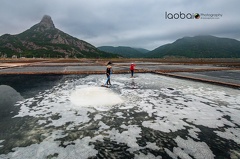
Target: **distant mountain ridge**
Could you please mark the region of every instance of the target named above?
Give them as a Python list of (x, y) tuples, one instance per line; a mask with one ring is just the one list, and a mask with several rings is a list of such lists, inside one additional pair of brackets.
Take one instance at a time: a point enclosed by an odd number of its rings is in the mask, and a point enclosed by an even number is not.
[(236, 39), (222, 38), (217, 37), (213, 36), (208, 35), (204, 36), (186, 37), (177, 40), (174, 42), (170, 44), (163, 45), (149, 52), (148, 51), (147, 57), (150, 58), (174, 57), (178, 57), (199, 58), (240, 58), (240, 41), (234, 40)]
[(39, 23), (33, 26), (29, 29), (19, 34), (15, 35), (5, 34), (0, 37), (0, 57), (10, 57), (14, 56), (21, 57), (64, 57), (97, 58), (101, 58), (105, 57), (110, 58), (122, 57), (129, 58), (152, 58), (175, 57), (200, 58), (240, 58), (240, 41), (234, 39), (226, 38), (221, 38), (209, 35), (189, 37), (185, 37), (178, 39), (174, 42), (170, 44), (166, 44), (159, 47), (151, 51), (145, 49), (139, 48), (135, 48), (123, 46), (116, 47), (110, 46), (102, 46), (97, 48), (90, 44), (85, 41), (76, 38), (71, 36), (56, 28), (50, 16), (45, 15)]
[(103, 57), (119, 57), (113, 54), (104, 52), (99, 50), (92, 45), (82, 40), (80, 40), (67, 34), (56, 28), (50, 16), (45, 15), (39, 23), (33, 26), (29, 29), (17, 35), (13, 35), (7, 34), (0, 36), (0, 57), (6, 55), (11, 58), (13, 55), (17, 56), (32, 57), (87, 57), (85, 58), (92, 57), (96, 58)]
[(147, 52), (148, 52), (150, 51), (142, 48), (135, 48), (124, 46), (112, 47), (114, 46), (101, 46), (99, 47), (98, 48), (98, 49), (106, 52), (111, 53), (117, 54), (127, 58), (136, 58), (145, 57)]

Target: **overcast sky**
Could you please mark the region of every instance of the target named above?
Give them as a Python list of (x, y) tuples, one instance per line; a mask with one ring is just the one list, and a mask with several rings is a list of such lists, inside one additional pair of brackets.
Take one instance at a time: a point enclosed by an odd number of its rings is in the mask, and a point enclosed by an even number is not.
[[(240, 0), (152, 0), (37, 0), (0, 0), (0, 36), (6, 33), (13, 34), (17, 34), (24, 31), (40, 21), (44, 15), (49, 15), (53, 20), (55, 27), (73, 36), (90, 43), (95, 46), (126, 46), (146, 48), (152, 50), (164, 44), (173, 42), (177, 39), (185, 36), (208, 35), (212, 35), (220, 37), (226, 37), (240, 40), (240, 11)], [(180, 13), (188, 14), (189, 13), (200, 13), (200, 19), (165, 19), (165, 13), (169, 14), (168, 18), (170, 18), (171, 14)], [(201, 19), (203, 18), (209, 18), (209, 16), (201, 16), (201, 14), (222, 14), (222, 17), (218, 16), (217, 19)]]

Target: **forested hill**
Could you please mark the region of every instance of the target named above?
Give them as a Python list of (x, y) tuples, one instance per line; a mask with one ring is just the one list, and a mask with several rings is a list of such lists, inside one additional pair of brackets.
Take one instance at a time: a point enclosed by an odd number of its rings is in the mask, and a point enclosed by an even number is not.
[(161, 46), (147, 53), (147, 57), (151, 58), (174, 57), (179, 57), (200, 58), (240, 58), (240, 41), (233, 39), (226, 38), (222, 38), (211, 36), (207, 35), (209, 36), (204, 36), (186, 37), (179, 39), (172, 43)]

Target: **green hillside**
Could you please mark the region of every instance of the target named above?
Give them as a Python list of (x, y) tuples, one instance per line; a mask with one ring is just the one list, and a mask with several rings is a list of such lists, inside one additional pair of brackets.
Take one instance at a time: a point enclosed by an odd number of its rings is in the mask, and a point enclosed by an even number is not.
[(234, 39), (224, 38), (220, 38), (212, 36), (197, 36), (193, 37), (185, 37), (181, 39), (179, 39), (174, 42), (173, 43), (164, 45), (157, 48), (147, 54), (147, 57), (154, 58), (159, 58), (172, 56), (177, 57), (199, 58), (240, 58), (240, 41), (238, 41)]
[(138, 58), (145, 57), (147, 52), (148, 52), (148, 50), (140, 48), (134, 48), (123, 46), (114, 47), (112, 46), (100, 46), (102, 47), (98, 47), (98, 49), (106, 52), (111, 53), (117, 54), (127, 58)]

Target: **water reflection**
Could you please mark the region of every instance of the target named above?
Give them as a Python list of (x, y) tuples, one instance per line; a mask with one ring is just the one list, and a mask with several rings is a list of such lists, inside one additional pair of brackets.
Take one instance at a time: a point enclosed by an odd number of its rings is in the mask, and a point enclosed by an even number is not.
[(23, 100), (23, 98), (20, 93), (19, 93), (13, 88), (7, 85), (0, 85), (0, 95), (1, 93), (0, 100), (0, 116), (1, 118), (9, 116), (10, 114), (14, 114), (19, 111), (18, 110), (19, 108), (14, 106), (17, 101)]

